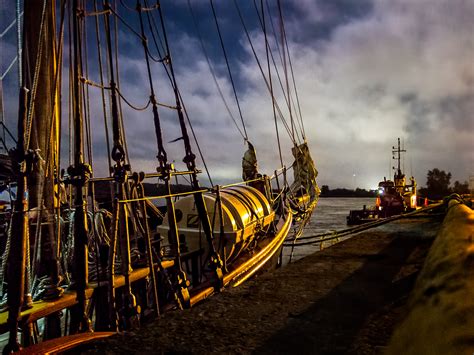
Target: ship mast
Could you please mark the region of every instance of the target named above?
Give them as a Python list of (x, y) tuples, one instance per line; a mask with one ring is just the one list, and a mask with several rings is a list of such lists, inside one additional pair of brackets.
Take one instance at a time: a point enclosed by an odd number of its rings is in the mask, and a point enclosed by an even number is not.
[(89, 320), (86, 311), (86, 298), (85, 291), (87, 287), (88, 271), (87, 258), (88, 254), (87, 239), (88, 231), (86, 207), (86, 202), (84, 198), (87, 181), (90, 177), (91, 173), (91, 167), (84, 162), (83, 143), (83, 116), (81, 104), (82, 100), (81, 89), (79, 80), (82, 76), (81, 47), (81, 32), (83, 23), (83, 19), (79, 5), (77, 0), (74, 0), (72, 4), (73, 60), (73, 82), (72, 86), (73, 100), (74, 144), (74, 165), (68, 168), (68, 173), (70, 177), (69, 183), (75, 187), (75, 194), (74, 203), (75, 207), (74, 220), (74, 254), (73, 281), (77, 294), (77, 298), (78, 304), (71, 313), (70, 334), (89, 330), (90, 326)]
[[(400, 140), (400, 138), (398, 138), (398, 146), (396, 149), (393, 145), (392, 148), (392, 157), (395, 161), (396, 159), (398, 164), (396, 175), (395, 173), (395, 179), (401, 179), (403, 176), (401, 169), (401, 153), (403, 153), (407, 151), (405, 149), (401, 149)], [(395, 168), (396, 167), (392, 168), (395, 169)], [(395, 155), (396, 153), (396, 157)]]
[[(58, 74), (55, 45), (56, 30), (55, 15), (55, 1), (47, 2), (35, 2), (29, 1), (24, 3), (23, 56), (19, 50), (19, 68), (20, 84), (17, 146), (14, 152), (14, 168), (17, 180), (17, 198), (14, 205), (10, 248), (7, 267), (9, 317), (8, 321), (10, 333), (8, 345), (4, 349), (5, 354), (19, 349), (17, 338), (20, 313), (21, 308), (29, 303), (31, 296), (27, 294), (30, 290), (30, 269), (28, 212), (31, 207), (37, 207), (36, 226), (33, 237), (35, 249), (40, 251), (36, 258), (41, 260), (39, 271), (50, 276), (53, 283), (57, 286), (58, 278), (58, 270), (56, 241), (54, 237), (54, 229), (51, 223), (43, 231), (45, 235), (40, 238), (42, 217), (54, 209), (54, 192), (54, 169), (56, 165), (56, 158), (58, 123), (58, 87), (57, 82)], [(62, 290), (52, 287), (51, 289), (58, 297)], [(25, 333), (25, 345), (30, 343), (29, 335)]]

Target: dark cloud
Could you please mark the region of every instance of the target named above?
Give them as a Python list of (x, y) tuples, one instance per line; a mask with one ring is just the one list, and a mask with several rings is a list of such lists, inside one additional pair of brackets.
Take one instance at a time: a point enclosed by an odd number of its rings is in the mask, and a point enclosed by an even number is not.
[(373, 2), (369, 0), (352, 1), (354, 0), (322, 0), (316, 1), (306, 0), (285, 4), (285, 11), (286, 19), (290, 21), (290, 26), (297, 26), (306, 30), (302, 31), (294, 31), (288, 32), (292, 39), (298, 42), (307, 44), (314, 47), (318, 41), (325, 40), (330, 40), (333, 33), (339, 27), (350, 22), (359, 20), (370, 15), (373, 8)]
[(439, 114), (441, 119), (449, 124), (453, 124), (454, 128), (458, 131), (467, 131), (474, 132), (474, 92), (470, 94), (459, 96), (450, 96), (440, 99), (437, 106), (438, 106)]

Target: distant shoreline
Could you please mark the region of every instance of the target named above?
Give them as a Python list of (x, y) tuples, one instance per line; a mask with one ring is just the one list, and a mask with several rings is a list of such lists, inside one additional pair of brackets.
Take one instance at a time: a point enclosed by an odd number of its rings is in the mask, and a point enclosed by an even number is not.
[(377, 196), (377, 192), (374, 190), (368, 190), (357, 188), (354, 190), (345, 188), (341, 188), (331, 189), (326, 185), (322, 185), (321, 190), (320, 197), (352, 197), (356, 198), (361, 197), (369, 198), (371, 197), (375, 198)]

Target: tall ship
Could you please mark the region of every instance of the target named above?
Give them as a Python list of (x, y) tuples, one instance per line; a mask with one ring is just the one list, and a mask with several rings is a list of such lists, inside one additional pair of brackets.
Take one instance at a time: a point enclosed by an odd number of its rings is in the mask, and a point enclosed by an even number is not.
[[(169, 27), (165, 19), (170, 10), (158, 1), (71, 1), (25, 1), (23, 9), (17, 7), (19, 82), (19, 98), (16, 142), (2, 160), (2, 188), (11, 199), (2, 206), (1, 246), (3, 311), (0, 315), (0, 332), (9, 332), (9, 339), (2, 352), (8, 353), (51, 339), (62, 338), (57, 349), (122, 330), (136, 329), (142, 323), (172, 309), (188, 308), (227, 287), (237, 286), (262, 270), (278, 266), (284, 240), (302, 232), (318, 201), (317, 173), (305, 135), (280, 2), (272, 6), (255, 3), (266, 56), (260, 58), (253, 49), (255, 40), (248, 35), (245, 16), (235, 1), (236, 14), (255, 56), (269, 101), (268, 124), (275, 127), (274, 144), (248, 129), (242, 111), (216, 7), (211, 0), (211, 11), (239, 114), (237, 120), (229, 110), (229, 115), (246, 148), (242, 160), (242, 178), (231, 184), (213, 184), (198, 132), (194, 127), (199, 123), (187, 108), (185, 92), (181, 91), (174, 58), (194, 55), (181, 48), (172, 54)], [(125, 86), (128, 63), (119, 54), (132, 50), (135, 64), (140, 57), (141, 76), (131, 91)], [(260, 171), (257, 147), (273, 146), (279, 160), (272, 171)], [(134, 134), (134, 128), (140, 121), (155, 138), (145, 142)], [(229, 123), (213, 118), (207, 136), (223, 134), (218, 125)], [(286, 163), (282, 152), (284, 139), (289, 140), (294, 160)], [(202, 45), (215, 85), (221, 91), (211, 60)], [(145, 157), (154, 163), (154, 169), (147, 171), (141, 165)], [(199, 37), (199, 20), (187, 2)], [(142, 156), (133, 160), (134, 145), (140, 146)], [(201, 165), (210, 183), (201, 184)], [(140, 106), (134, 100), (146, 103)]]

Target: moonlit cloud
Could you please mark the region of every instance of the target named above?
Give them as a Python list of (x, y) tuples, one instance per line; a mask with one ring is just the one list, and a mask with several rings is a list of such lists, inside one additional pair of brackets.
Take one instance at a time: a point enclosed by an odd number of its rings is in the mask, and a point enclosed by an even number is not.
[[(332, 187), (372, 188), (385, 176), (390, 176), (392, 146), (400, 136), (408, 152), (403, 163), (406, 174), (416, 176), (420, 185), (424, 185), (427, 171), (436, 167), (453, 173), (453, 180), (465, 181), (474, 170), (474, 2), (469, 0), (338, 0), (328, 1), (293, 0), (282, 1), (289, 44), (307, 138), (319, 172), (319, 183)], [(201, 147), (213, 178), (217, 183), (240, 179), (241, 156), (246, 148), (243, 139), (229, 117), (213, 81), (188, 11), (187, 1), (162, 1), (170, 34), (170, 42), (179, 86)], [(233, 6), (215, 2), (235, 81), (250, 141), (256, 146), (262, 172), (270, 175), (279, 163), (271, 99)], [(137, 112), (124, 106), (124, 120), (132, 166), (136, 171), (156, 168), (156, 141), (151, 111)], [(121, 39), (127, 46), (120, 59), (121, 91), (131, 102), (142, 105), (148, 100), (149, 91), (142, 49), (132, 36), (122, 33)], [(208, 1), (191, 1), (199, 20), (204, 42), (223, 93), (238, 124), (242, 129), (229, 78), (211, 15)], [(253, 43), (266, 73), (265, 42), (251, 2), (240, 2), (243, 10), (247, 12), (246, 20)], [(158, 102), (174, 105), (174, 97), (169, 83), (161, 67), (155, 64), (152, 69)], [(160, 107), (165, 142), (180, 137), (175, 110)], [(95, 123), (93, 133), (95, 161), (106, 160), (103, 123)], [(166, 143), (168, 158), (182, 168), (183, 142)], [(291, 165), (291, 142), (283, 125), (279, 122), (285, 164)], [(274, 69), (272, 79), (279, 105), (288, 120), (288, 115)], [(282, 76), (281, 66), (273, 34), (269, 32), (270, 42)], [(97, 94), (90, 100), (97, 113), (102, 104)], [(278, 25), (274, 3), (269, 2), (276, 30)], [(106, 174), (106, 167), (98, 167), (97, 171)], [(7, 112), (15, 112), (11, 104)]]

